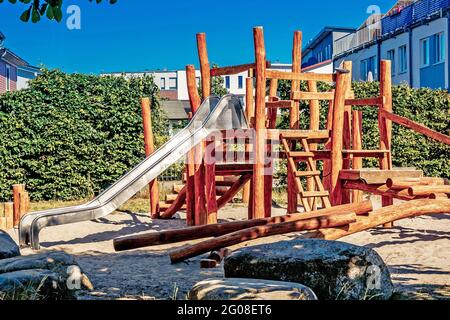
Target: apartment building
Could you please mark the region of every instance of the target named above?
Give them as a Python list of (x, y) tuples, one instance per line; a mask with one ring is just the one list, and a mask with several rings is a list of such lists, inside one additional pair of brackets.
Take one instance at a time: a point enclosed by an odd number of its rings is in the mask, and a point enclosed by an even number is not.
[(17, 55), (9, 49), (4, 47), (4, 42), (6, 38), (3, 33), (0, 32), (0, 94), (11, 91), (20, 90), (28, 87), (28, 81), (35, 78), (39, 73), (39, 69), (30, 65), (24, 60)]
[[(340, 67), (343, 61), (353, 61), (353, 81), (367, 81), (379, 79), (379, 70), (380, 60), (392, 60), (392, 79), (394, 84), (406, 83), (413, 87), (424, 87), (449, 89), (449, 75), (450, 71), (448, 43), (450, 42), (450, 0), (401, 0), (385, 15), (372, 15), (358, 28), (344, 36), (333, 40), (332, 61), (332, 67), (327, 66), (328, 70)], [(319, 64), (307, 66), (312, 70), (323, 67)], [(304, 56), (303, 63), (308, 63), (308, 57)], [(313, 49), (307, 47), (304, 51)]]

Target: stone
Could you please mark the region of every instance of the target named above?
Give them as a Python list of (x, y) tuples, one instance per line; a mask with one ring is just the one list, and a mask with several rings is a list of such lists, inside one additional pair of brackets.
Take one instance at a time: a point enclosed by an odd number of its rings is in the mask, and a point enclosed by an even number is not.
[(72, 256), (62, 252), (52, 252), (34, 255), (18, 257), (0, 260), (0, 300), (2, 295), (7, 298), (14, 297), (29, 297), (29, 299), (46, 300), (75, 299), (78, 291), (83, 289), (92, 290), (93, 287), (88, 277), (82, 271)]
[(254, 279), (209, 279), (198, 283), (193, 286), (188, 295), (188, 300), (317, 300), (315, 293), (309, 288), (303, 285), (297, 283)]
[(231, 254), (224, 262), (225, 278), (239, 278), (262, 279), (293, 282), (300, 283), (309, 287), (315, 292), (320, 300), (367, 300), (371, 299), (384, 300), (389, 299), (393, 293), (393, 286), (388, 268), (378, 254), (372, 249), (342, 242), (313, 239), (301, 239), (243, 248)]
[(11, 237), (5, 232), (1, 230), (0, 231), (0, 260), (18, 256), (20, 256), (20, 251), (19, 247)]

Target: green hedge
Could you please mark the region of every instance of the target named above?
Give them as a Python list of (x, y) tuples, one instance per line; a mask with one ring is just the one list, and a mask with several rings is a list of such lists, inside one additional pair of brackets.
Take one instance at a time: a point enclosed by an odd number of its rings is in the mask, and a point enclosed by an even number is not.
[[(412, 131), (404, 127), (394, 124), (392, 148), (394, 167), (415, 167), (422, 170), (428, 176), (450, 177), (450, 147)], [(450, 135), (450, 96), (446, 90), (434, 90), (426, 88), (413, 89), (405, 85), (393, 86), (393, 105), (394, 113), (418, 122), (430, 128), (445, 134)], [(377, 115), (377, 109), (373, 107), (355, 107), (353, 108), (363, 110), (363, 147), (367, 149), (377, 149), (379, 145), (379, 135)], [(352, 84), (356, 98), (367, 98), (379, 95), (379, 82), (356, 82)], [(305, 101), (301, 106), (301, 127), (307, 129), (309, 122), (309, 111), (308, 106)], [(279, 87), (281, 98), (288, 99), (290, 92), (290, 83), (283, 81)], [(321, 125), (324, 129), (328, 108), (328, 103), (321, 102)], [(287, 128), (289, 124), (288, 116), (285, 112), (280, 119), (279, 127)], [(328, 91), (332, 89), (329, 84), (319, 83), (318, 91)], [(365, 167), (377, 167), (377, 162), (373, 160), (365, 160)], [(302, 83), (302, 90), (306, 90), (306, 84)]]
[(11, 184), (25, 182), (33, 200), (71, 200), (92, 196), (109, 185), (143, 159), (144, 155), (142, 121), (139, 99), (144, 96), (152, 99), (152, 114), (154, 130), (157, 144), (161, 144), (167, 135), (168, 121), (159, 106), (158, 89), (151, 77), (138, 78), (127, 80), (122, 77), (103, 77), (91, 75), (67, 74), (57, 71), (44, 70), (42, 75), (30, 82), (30, 89), (0, 95), (0, 201), (7, 201), (11, 196)]

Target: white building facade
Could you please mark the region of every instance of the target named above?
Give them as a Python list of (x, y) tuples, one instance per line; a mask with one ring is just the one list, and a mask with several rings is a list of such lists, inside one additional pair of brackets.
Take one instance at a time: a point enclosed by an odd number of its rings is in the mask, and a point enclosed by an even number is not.
[[(450, 85), (449, 80), (450, 67), (449, 63), (450, 21), (450, 0), (418, 0), (383, 17), (381, 23), (371, 26), (372, 30), (377, 30), (374, 37), (344, 51), (337, 53), (334, 59), (334, 68), (339, 67), (344, 60), (353, 62), (353, 81), (379, 80), (379, 66), (381, 60), (392, 60), (392, 80), (394, 84), (405, 83), (413, 87), (427, 87), (435, 89), (449, 89)], [(347, 37), (354, 37), (354, 34)]]

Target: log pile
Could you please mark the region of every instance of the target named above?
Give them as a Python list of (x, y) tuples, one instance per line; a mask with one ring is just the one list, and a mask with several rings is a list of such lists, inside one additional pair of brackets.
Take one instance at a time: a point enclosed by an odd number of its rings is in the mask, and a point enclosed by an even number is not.
[(424, 177), (420, 178), (388, 178), (385, 184), (368, 184), (362, 181), (352, 181), (348, 180), (344, 181), (344, 189), (351, 190), (359, 190), (382, 196), (408, 201), (419, 199), (446, 199), (450, 198), (450, 183), (448, 179), (442, 178), (437, 178)]

